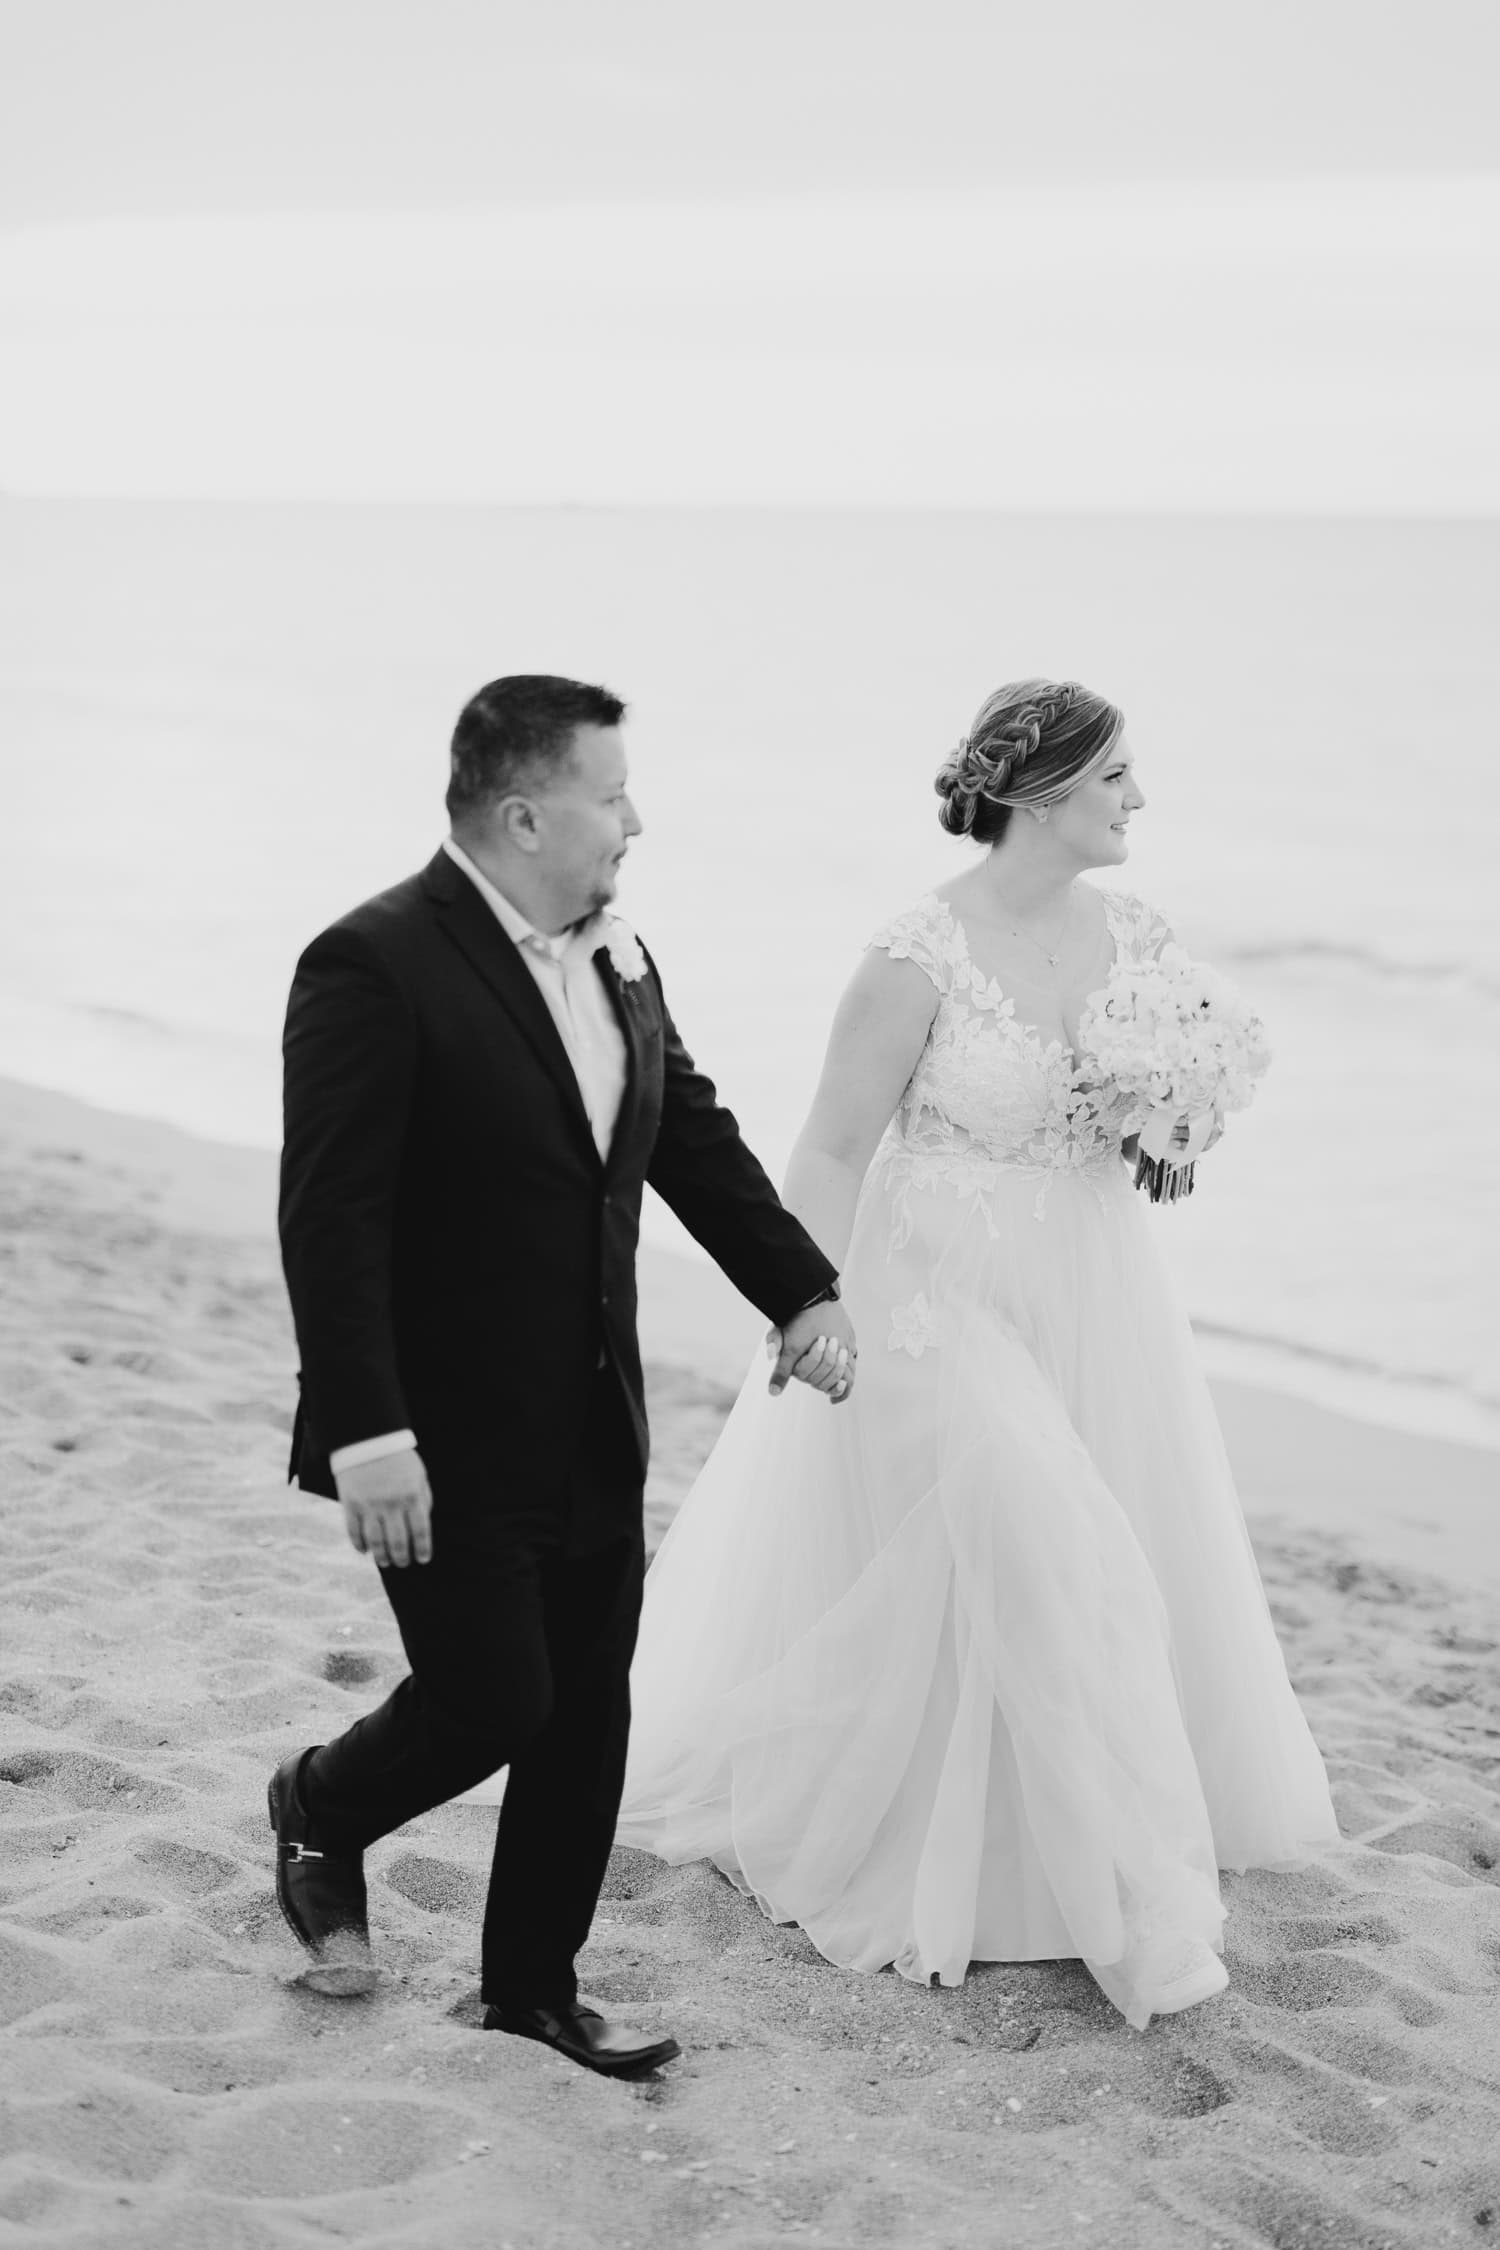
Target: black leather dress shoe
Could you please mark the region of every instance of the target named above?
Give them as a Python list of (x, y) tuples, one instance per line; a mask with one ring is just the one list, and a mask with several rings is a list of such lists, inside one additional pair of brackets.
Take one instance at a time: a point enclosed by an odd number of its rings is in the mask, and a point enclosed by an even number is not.
[(310, 1749), (293, 1753), (277, 1769), (268, 1786), (269, 1817), (277, 1840), (276, 1890), (279, 1905), (288, 1924), (313, 1959), (302, 1981), (310, 1988), (329, 1995), (350, 1996), (369, 1992), (378, 1980), (369, 1945), (366, 1890), (361, 1854), (338, 1854), (322, 1848), (303, 1806), (298, 1784), (304, 1763), (313, 1754)]
[(582, 2066), (608, 2076), (636, 2076), (654, 2069), (682, 2053), (678, 2043), (670, 2037), (654, 2038), (627, 2026), (610, 2024), (596, 2011), (574, 2000), (551, 2007), (517, 2010), (486, 2006), (483, 2022), (484, 2030), (498, 2030), (544, 2043)]

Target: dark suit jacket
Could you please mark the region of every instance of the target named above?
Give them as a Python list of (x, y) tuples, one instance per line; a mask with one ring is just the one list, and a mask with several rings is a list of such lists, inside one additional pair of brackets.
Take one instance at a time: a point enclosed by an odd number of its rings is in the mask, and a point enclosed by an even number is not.
[(767, 1320), (780, 1324), (834, 1279), (834, 1269), (790, 1215), (677, 1035), (655, 970), (624, 984), (605, 954), (597, 963), (625, 1033), (629, 1074), (608, 1162), (601, 1162), (568, 1055), (527, 965), (471, 881), (441, 850), (423, 872), (348, 913), (308, 946), (296, 969), (285, 1026), (285, 1127), (280, 1206), (281, 1247), (301, 1360), (302, 1395), (290, 1471), (304, 1488), (332, 1495), (331, 1449), (406, 1426), (414, 1430), (439, 1501), (498, 1515), (530, 1506), (555, 1483), (595, 1391), (601, 1347), (620, 1381), (644, 1472), (648, 1440), (636, 1324), (635, 1257), (643, 1186), (647, 1179)]

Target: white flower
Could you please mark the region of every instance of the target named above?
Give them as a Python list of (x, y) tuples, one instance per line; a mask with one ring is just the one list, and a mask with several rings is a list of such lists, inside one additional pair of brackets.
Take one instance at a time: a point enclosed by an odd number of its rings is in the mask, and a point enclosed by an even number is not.
[(647, 961), (636, 935), (625, 922), (615, 917), (608, 917), (605, 931), (605, 942), (613, 968), (622, 984), (637, 982), (647, 974)]
[(920, 1358), (928, 1346), (938, 1346), (942, 1341), (940, 1324), (937, 1313), (920, 1291), (910, 1305), (893, 1307), (888, 1348), (892, 1351), (906, 1350), (913, 1359)]
[(1117, 963), (1104, 990), (1091, 996), (1080, 1029), (1082, 1046), (1098, 1073), (1144, 1109), (1172, 1106), (1179, 1112), (1245, 1108), (1270, 1059), (1262, 1022), (1234, 988), (1215, 971), (1193, 961), (1180, 947), (1170, 943), (1156, 960)]

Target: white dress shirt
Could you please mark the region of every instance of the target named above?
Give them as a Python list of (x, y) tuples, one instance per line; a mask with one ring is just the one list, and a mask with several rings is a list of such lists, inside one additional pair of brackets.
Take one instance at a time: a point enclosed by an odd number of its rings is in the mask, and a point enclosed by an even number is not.
[[(625, 1037), (593, 958), (604, 938), (604, 918), (598, 915), (554, 938), (536, 930), (450, 837), (441, 847), (472, 882), (522, 956), (552, 1016), (573, 1069), (601, 1160), (608, 1156), (624, 1092), (628, 1064)], [(416, 1446), (414, 1432), (401, 1430), (358, 1441), (333, 1450), (329, 1462), (334, 1473)]]

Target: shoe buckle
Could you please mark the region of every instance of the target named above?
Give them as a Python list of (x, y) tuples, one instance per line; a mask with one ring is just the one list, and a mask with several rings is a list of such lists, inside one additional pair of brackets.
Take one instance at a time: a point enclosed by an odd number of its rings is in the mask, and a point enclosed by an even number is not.
[(310, 1860), (322, 1860), (325, 1856), (322, 1852), (311, 1849), (299, 1842), (282, 1844), (281, 1849), (285, 1857), (295, 1863)]

